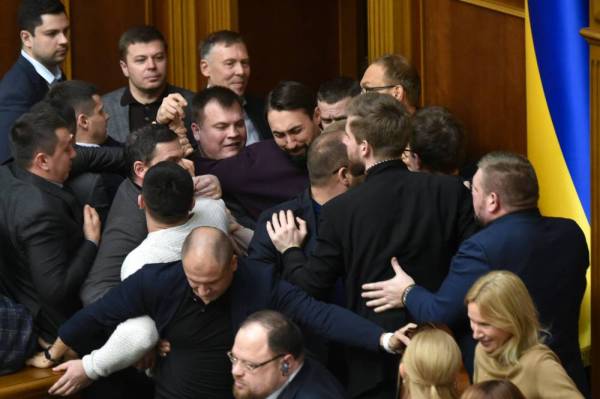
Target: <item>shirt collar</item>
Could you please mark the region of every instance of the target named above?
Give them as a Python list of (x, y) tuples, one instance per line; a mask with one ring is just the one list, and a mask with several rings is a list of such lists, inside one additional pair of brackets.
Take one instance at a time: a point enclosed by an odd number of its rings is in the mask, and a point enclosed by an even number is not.
[(76, 142), (75, 144), (82, 147), (100, 147), (100, 145), (95, 143), (90, 143)]
[(299, 372), (303, 366), (303, 364), (301, 364), (299, 368), (295, 371), (294, 371), (283, 385), (278, 389), (269, 395), (266, 399), (277, 399), (284, 389), (289, 385)]
[(46, 67), (23, 50), (21, 50), (21, 54), (25, 59), (31, 63), (35, 70), (49, 85), (61, 79), (62, 73), (58, 65), (55, 67), (53, 72), (46, 68)]

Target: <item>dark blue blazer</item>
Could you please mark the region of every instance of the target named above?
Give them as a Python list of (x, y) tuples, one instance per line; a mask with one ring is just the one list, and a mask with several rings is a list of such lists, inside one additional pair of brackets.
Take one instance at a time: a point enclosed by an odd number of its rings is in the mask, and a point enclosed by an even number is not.
[(20, 116), (28, 111), (36, 103), (42, 100), (48, 91), (48, 84), (35, 70), (32, 64), (20, 55), (16, 62), (4, 76), (0, 84), (0, 164), (10, 158), (9, 139), (9, 134), (13, 124)]
[(548, 329), (551, 334), (547, 343), (558, 356), (569, 375), (584, 393), (586, 384), (578, 341), (578, 323), (581, 303), (586, 287), (586, 271), (589, 264), (588, 247), (583, 233), (577, 224), (570, 219), (542, 217), (537, 209), (511, 213), (496, 220), (464, 242), (452, 260), (448, 276), (435, 294), (418, 285), (407, 296), (406, 307), (414, 318), (419, 322), (431, 321), (448, 324), (456, 331), (464, 331), (469, 346), (474, 349), (475, 342), (470, 338), (464, 301), (467, 291), (480, 276), (492, 270), (509, 270), (520, 276), (529, 290), (540, 316), (542, 327)]
[(332, 374), (327, 369), (317, 362), (306, 357), (302, 367), (295, 377), (284, 389), (279, 395), (277, 399), (342, 399), (348, 397), (342, 387)]
[[(382, 328), (340, 307), (323, 303), (310, 297), (300, 289), (275, 277), (271, 268), (240, 261), (229, 289), (231, 293), (231, 317), (233, 330), (237, 331), (242, 322), (251, 314), (257, 311), (267, 309), (276, 310), (288, 316), (304, 329), (341, 343), (372, 351), (378, 351), (380, 335), (384, 332)], [(181, 261), (164, 264), (147, 265), (112, 289), (99, 300), (78, 312), (60, 328), (59, 335), (66, 344), (81, 354), (89, 352), (95, 343), (89, 341), (88, 334), (113, 328), (126, 319), (148, 314), (154, 320), (161, 335), (172, 319), (187, 290), (191, 289), (185, 276)]]
[(272, 215), (282, 210), (291, 210), (295, 216), (299, 217), (306, 221), (308, 233), (302, 249), (306, 257), (312, 253), (316, 243), (317, 231), (318, 226), (309, 187), (300, 194), (291, 200), (280, 204), (263, 212), (258, 219), (253, 237), (249, 245), (248, 252), (248, 259), (270, 265), (274, 265), (278, 274), (281, 274), (283, 265), (281, 255), (273, 244), (266, 229), (266, 223), (271, 220)]

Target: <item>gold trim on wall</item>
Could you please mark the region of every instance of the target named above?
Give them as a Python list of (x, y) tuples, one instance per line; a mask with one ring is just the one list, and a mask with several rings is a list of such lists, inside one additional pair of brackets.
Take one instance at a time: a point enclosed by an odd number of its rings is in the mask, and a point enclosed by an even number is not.
[(462, 2), (494, 11), (524, 19), (525, 17), (525, 11), (523, 8), (511, 6), (497, 1), (489, 0), (458, 0)]
[[(72, 37), (69, 37), (69, 45), (70, 49), (67, 53), (64, 62), (63, 60), (62, 68), (64, 73), (67, 80), (71, 80), (73, 78), (72, 73)], [(67, 18), (69, 18), (71, 11), (71, 4), (70, 0), (63, 0), (63, 4), (66, 12)]]
[(239, 23), (238, 16), (238, 7), (237, 0), (207, 0), (207, 17), (206, 22), (207, 24), (206, 29), (208, 33), (224, 29), (237, 31)]
[(368, 55), (369, 63), (382, 55), (389, 53), (398, 53), (403, 55), (412, 62), (411, 29), (412, 25), (411, 16), (411, 2), (406, 0), (368, 0), (367, 5), (367, 15), (368, 21), (367, 25), (368, 35)]
[(146, 25), (153, 25), (153, 0), (145, 0), (144, 9), (145, 14), (144, 15), (144, 20)]
[(195, 91), (197, 87), (198, 72), (197, 65), (198, 63), (196, 49), (196, 5), (194, 1), (167, 0), (168, 37), (170, 38), (169, 49), (168, 73), (170, 83), (179, 86)]

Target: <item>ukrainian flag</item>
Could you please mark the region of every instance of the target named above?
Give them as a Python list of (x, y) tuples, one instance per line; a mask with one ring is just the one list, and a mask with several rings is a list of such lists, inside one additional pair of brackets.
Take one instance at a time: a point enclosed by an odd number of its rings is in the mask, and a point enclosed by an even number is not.
[[(589, 0), (529, 0), (526, 9), (526, 58), (527, 102), (527, 140), (528, 156), (536, 169), (540, 186), (540, 207), (543, 214), (570, 218), (576, 221), (585, 233), (589, 248), (590, 240), (590, 153), (589, 52), (587, 43), (579, 33), (580, 29), (589, 25)], [(584, 357), (588, 360), (591, 343), (590, 274), (588, 270), (588, 286), (582, 307), (580, 322), (580, 343)]]

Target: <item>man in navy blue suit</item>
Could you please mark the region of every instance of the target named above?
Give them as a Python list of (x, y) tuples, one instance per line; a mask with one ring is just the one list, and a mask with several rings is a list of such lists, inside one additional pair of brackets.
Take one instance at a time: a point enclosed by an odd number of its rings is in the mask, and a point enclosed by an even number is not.
[[(415, 283), (413, 279), (401, 269), (396, 260), (391, 261), (397, 275), (390, 280), (364, 285), (363, 297), (371, 299), (366, 303), (378, 312), (397, 307), (406, 307), (417, 322), (435, 322), (448, 324), (462, 341), (463, 350), (472, 355), (475, 343), (470, 337), (464, 303), (466, 292), (479, 277), (491, 270), (510, 270), (522, 278), (530, 293), (539, 312), (542, 326), (551, 332), (546, 343), (555, 351), (569, 375), (584, 394), (588, 391), (578, 341), (578, 325), (580, 305), (586, 288), (586, 271), (589, 264), (588, 248), (583, 232), (572, 219), (542, 217), (537, 207), (539, 192), (535, 171), (527, 159), (517, 154), (495, 152), (482, 157), (472, 183), (473, 208), (477, 219), (485, 228), (462, 243), (457, 253), (452, 259), (449, 273), (437, 292), (433, 293)], [(465, 355), (465, 363), (470, 364), (474, 359)]]
[[(185, 398), (189, 397), (218, 398), (230, 397), (232, 381), (226, 352), (232, 347), (234, 334), (248, 315), (260, 310), (270, 309), (282, 312), (306, 329), (331, 340), (373, 352), (384, 351), (393, 353), (401, 347), (402, 336), (384, 332), (383, 328), (345, 309), (317, 301), (298, 288), (275, 277), (272, 268), (240, 261), (233, 255), (231, 243), (225, 234), (211, 227), (198, 227), (192, 231), (183, 244), (182, 261), (166, 264), (148, 265), (126, 279), (100, 299), (79, 312), (61, 327), (58, 339), (48, 351), (48, 359), (57, 359), (64, 353), (65, 345), (72, 348), (79, 354), (89, 353), (98, 343), (105, 328), (111, 329), (127, 318), (148, 315), (155, 321), (160, 337), (170, 343), (169, 355), (160, 358), (156, 366), (156, 398)], [(67, 362), (54, 370), (70, 370), (61, 381), (51, 388), (50, 394), (69, 395), (82, 387), (81, 377), (83, 369), (71, 370), (73, 362)]]
[(10, 151), (8, 143), (9, 132), (16, 119), (29, 110), (31, 106), (43, 99), (51, 84), (64, 79), (59, 65), (66, 57), (69, 41), (68, 35), (69, 29), (69, 22), (63, 4), (58, 0), (23, 0), (20, 5), (18, 13), (18, 21), (22, 46), (20, 55), (16, 62), (3, 78), (0, 84), (0, 163), (10, 158)]
[(267, 310), (257, 312), (249, 316), (237, 332), (234, 344), (228, 355), (232, 365), (232, 374), (234, 379), (233, 392), (236, 399), (248, 398), (307, 399), (318, 398), (341, 399), (347, 396), (342, 387), (332, 374), (317, 362), (305, 356), (301, 330), (281, 313)]

